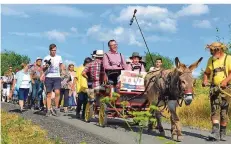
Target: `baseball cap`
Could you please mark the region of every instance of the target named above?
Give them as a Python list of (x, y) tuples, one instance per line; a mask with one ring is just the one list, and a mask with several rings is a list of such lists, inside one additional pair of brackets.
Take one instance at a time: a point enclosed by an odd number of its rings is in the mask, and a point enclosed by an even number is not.
[(42, 58), (41, 57), (37, 57), (36, 62), (38, 60), (42, 60)]

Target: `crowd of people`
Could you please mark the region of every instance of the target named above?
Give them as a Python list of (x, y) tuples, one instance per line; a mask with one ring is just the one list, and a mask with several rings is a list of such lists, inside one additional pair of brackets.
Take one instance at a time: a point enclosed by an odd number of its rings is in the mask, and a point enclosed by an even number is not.
[[(73, 64), (66, 66), (63, 64), (62, 57), (56, 54), (57, 47), (54, 43), (49, 46), (49, 54), (44, 58), (37, 57), (35, 64), (22, 63), (21, 70), (18, 70), (14, 73), (11, 65), (1, 78), (2, 89), (1, 101), (5, 102), (9, 102), (17, 97), (21, 113), (27, 108), (38, 109), (46, 112), (46, 116), (59, 116), (61, 112), (67, 113), (69, 109), (76, 109), (76, 117), (84, 119), (85, 108), (88, 101), (96, 101), (95, 92), (99, 91), (101, 84), (109, 82), (116, 86), (122, 70), (125, 70), (141, 72), (145, 72), (145, 60), (140, 56), (138, 52), (133, 52), (132, 56), (126, 61), (123, 55), (118, 50), (118, 46), (116, 40), (110, 40), (108, 43), (109, 51), (105, 52), (102, 50), (94, 50), (90, 57), (85, 58), (81, 66), (77, 67)], [(220, 95), (224, 95), (223, 93), (213, 89), (219, 85), (224, 88), (231, 85), (231, 56), (225, 53), (227, 47), (223, 44), (219, 42), (215, 42), (206, 47), (210, 50), (211, 56), (208, 61), (206, 69), (204, 73), (203, 86), (208, 86), (211, 81), (210, 92), (211, 113), (212, 127), (212, 133), (216, 140), (220, 138), (224, 140), (228, 118), (229, 103), (224, 97), (220, 98)], [(162, 59), (158, 58), (156, 61), (155, 66), (150, 68), (149, 71), (157, 71), (162, 69)]]
[[(76, 118), (84, 118), (85, 108), (88, 101), (95, 101), (95, 92), (100, 89), (100, 87), (104, 82), (111, 81), (113, 85), (117, 85), (118, 80), (121, 70), (127, 70), (141, 72), (145, 72), (145, 65), (146, 65), (144, 57), (141, 57), (138, 52), (133, 52), (132, 56), (125, 61), (124, 55), (118, 52), (117, 42), (111, 39), (108, 43), (109, 51), (105, 52), (102, 50), (96, 50), (92, 52), (91, 56), (85, 58), (81, 66), (77, 67), (73, 64), (65, 65), (62, 60), (62, 57), (56, 54), (57, 47), (54, 43), (49, 46), (49, 54), (45, 58), (37, 57), (36, 61), (32, 64), (24, 62), (20, 65), (22, 69), (14, 73), (11, 65), (9, 69), (1, 79), (1, 83), (3, 84), (2, 101), (7, 102), (17, 99), (19, 104), (21, 114), (26, 109), (32, 109), (46, 111), (46, 116), (59, 116), (61, 112), (67, 113), (70, 110), (76, 110)], [(151, 67), (149, 71), (159, 70), (163, 61), (159, 57), (156, 61), (156, 67)], [(52, 108), (52, 101), (54, 106)]]

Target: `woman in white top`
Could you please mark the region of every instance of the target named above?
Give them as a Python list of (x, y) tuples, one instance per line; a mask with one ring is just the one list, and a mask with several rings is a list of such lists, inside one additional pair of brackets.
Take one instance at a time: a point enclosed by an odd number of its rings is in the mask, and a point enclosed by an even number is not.
[(18, 92), (18, 98), (20, 107), (20, 111), (21, 113), (23, 111), (23, 107), (24, 103), (27, 99), (30, 87), (31, 87), (31, 76), (29, 72), (28, 73), (29, 65), (26, 63), (22, 63), (22, 70), (21, 70), (18, 72), (17, 72), (14, 82), (13, 87), (13, 89), (16, 83), (16, 87), (15, 87)]

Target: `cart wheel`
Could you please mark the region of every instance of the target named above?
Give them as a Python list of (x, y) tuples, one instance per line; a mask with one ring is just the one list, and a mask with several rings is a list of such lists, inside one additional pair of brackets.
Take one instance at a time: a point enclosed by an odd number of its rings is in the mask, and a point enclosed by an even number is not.
[(99, 124), (101, 127), (105, 127), (105, 126), (107, 123), (107, 115), (105, 111), (106, 111), (106, 107), (107, 107), (105, 103), (104, 103), (100, 105), (99, 116)]
[(85, 122), (90, 122), (91, 117), (92, 119), (93, 113), (93, 104), (90, 104), (90, 102), (88, 102), (85, 109)]

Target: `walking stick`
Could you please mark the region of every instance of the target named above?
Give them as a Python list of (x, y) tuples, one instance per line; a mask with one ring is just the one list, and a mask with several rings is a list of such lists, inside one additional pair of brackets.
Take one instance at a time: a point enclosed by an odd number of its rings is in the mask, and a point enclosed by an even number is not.
[(153, 64), (154, 67), (154, 62), (151, 54), (148, 47), (145, 39), (140, 27), (135, 14), (136, 14), (137, 10), (136, 8), (134, 11), (134, 13), (132, 19), (130, 21), (130, 27), (133, 23), (134, 19), (135, 19), (141, 34), (147, 49), (150, 56), (151, 60)]

